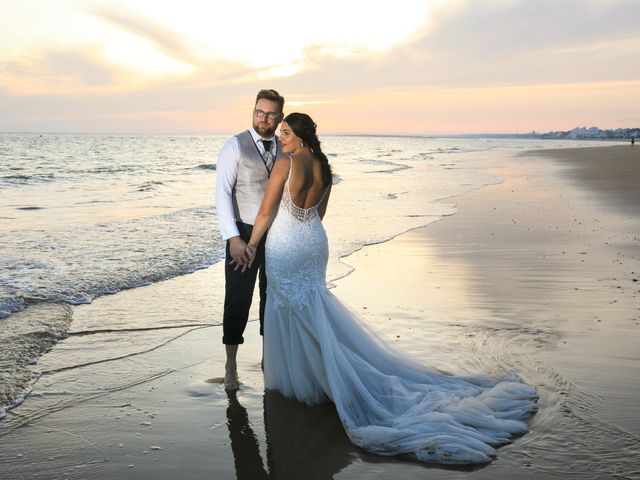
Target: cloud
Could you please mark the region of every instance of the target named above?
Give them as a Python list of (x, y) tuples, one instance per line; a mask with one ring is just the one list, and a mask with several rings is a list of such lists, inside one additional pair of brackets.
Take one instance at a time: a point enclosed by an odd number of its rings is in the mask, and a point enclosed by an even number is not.
[(167, 56), (184, 63), (195, 64), (199, 63), (199, 58), (195, 55), (186, 38), (168, 29), (140, 16), (140, 14), (124, 11), (120, 8), (117, 10), (102, 6), (95, 5), (89, 5), (84, 7), (87, 12), (104, 21), (126, 32), (141, 38), (151, 43), (161, 52)]
[(640, 71), (633, 59), (640, 55), (640, 31), (636, 25), (640, 15), (640, 2), (622, 1), (603, 2), (566, 0), (562, 2), (539, 0), (535, 2), (521, 0), (506, 2), (458, 2), (455, 8), (435, 10), (429, 29), (410, 42), (383, 55), (352, 58), (336, 58), (320, 50), (309, 49), (306, 53), (306, 70), (289, 80), (288, 85), (302, 84), (316, 92), (331, 90), (344, 93), (370, 89), (431, 87), (438, 88), (483, 86), (569, 83), (589, 81), (613, 81), (640, 79)]
[(115, 79), (115, 75), (113, 69), (108, 65), (101, 61), (96, 59), (95, 53), (89, 50), (77, 49), (79, 50), (59, 49), (44, 51), (42, 56), (23, 65), (30, 75), (42, 77), (60, 77), (77, 79), (81, 83), (92, 86), (105, 85), (112, 83)]
[(91, 47), (62, 48), (58, 47), (45, 49), (31, 52), (18, 59), (7, 61), (0, 63), (0, 85), (17, 95), (55, 92), (63, 94), (69, 92), (86, 93), (87, 91), (96, 92), (105, 89), (110, 89), (122, 76), (124, 72), (96, 56), (94, 51)]
[(418, 56), (420, 52), (429, 52), (430, 58), (412, 64), (431, 68), (427, 79), (466, 84), (502, 81), (506, 83), (571, 82), (585, 80), (584, 74), (587, 70), (593, 80), (618, 80), (638, 78), (638, 71), (632, 64), (630, 55), (640, 53), (640, 31), (636, 25), (640, 14), (640, 3), (628, 0), (598, 1), (590, 0), (538, 1), (516, 0), (510, 1), (476, 2), (468, 1), (452, 13), (444, 11), (427, 34), (405, 50), (405, 56)]

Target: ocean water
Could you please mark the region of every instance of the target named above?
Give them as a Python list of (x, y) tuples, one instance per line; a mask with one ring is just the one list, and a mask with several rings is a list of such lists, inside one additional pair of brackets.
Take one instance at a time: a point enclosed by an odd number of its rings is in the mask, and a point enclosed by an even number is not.
[[(90, 303), (99, 297), (181, 276), (220, 262), (224, 255), (224, 244), (220, 238), (214, 199), (217, 154), (227, 136), (96, 135), (80, 134), (26, 134), (0, 133), (0, 418), (23, 401), (41, 374), (37, 360), (66, 336), (74, 319), (74, 306)], [(328, 136), (320, 139), (336, 173), (330, 207), (325, 222), (330, 240), (329, 280), (336, 280), (351, 271), (339, 259), (365, 246), (387, 240), (401, 233), (434, 222), (457, 211), (451, 197), (501, 180), (487, 171), (496, 157), (520, 150), (582, 146), (590, 142), (524, 140), (347, 136)], [(137, 332), (190, 326), (177, 315), (159, 326), (151, 315), (140, 315), (126, 325), (126, 331)], [(116, 318), (103, 318), (94, 325), (94, 333), (118, 329)], [(178, 311), (189, 299), (175, 297), (174, 306)], [(126, 345), (135, 335), (108, 340)], [(213, 292), (221, 302), (223, 291)]]

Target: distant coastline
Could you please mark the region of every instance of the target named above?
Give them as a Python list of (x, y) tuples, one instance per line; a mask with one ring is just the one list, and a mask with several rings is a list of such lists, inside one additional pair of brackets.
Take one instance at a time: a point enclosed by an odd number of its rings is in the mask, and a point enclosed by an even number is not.
[(597, 127), (578, 127), (567, 131), (552, 131), (544, 133), (533, 131), (528, 133), (516, 134), (493, 134), (489, 133), (483, 134), (469, 134), (451, 135), (452, 137), (463, 138), (516, 138), (539, 139), (567, 139), (586, 140), (590, 139), (599, 140), (615, 140), (636, 138), (640, 138), (640, 128), (601, 129)]
[(552, 131), (544, 133), (533, 131), (526, 133), (462, 133), (440, 134), (409, 134), (387, 133), (364, 133), (360, 132), (340, 133), (333, 133), (328, 136), (347, 137), (351, 136), (368, 137), (397, 137), (420, 138), (472, 138), (521, 139), (551, 139), (582, 140), (621, 140), (635, 138), (640, 140), (640, 127), (630, 128), (606, 129), (601, 129), (597, 127), (577, 127), (573, 129), (565, 131)]

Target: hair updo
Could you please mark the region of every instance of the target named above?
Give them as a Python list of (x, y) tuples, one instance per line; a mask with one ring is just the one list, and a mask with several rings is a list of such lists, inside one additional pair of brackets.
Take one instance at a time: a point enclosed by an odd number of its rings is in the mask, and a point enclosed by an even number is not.
[(286, 116), (284, 120), (291, 128), (297, 137), (299, 137), (305, 145), (309, 147), (310, 151), (321, 161), (322, 169), (323, 184), (325, 187), (331, 184), (332, 180), (332, 171), (326, 155), (322, 152), (319, 140), (316, 133), (316, 125), (308, 114), (295, 112)]

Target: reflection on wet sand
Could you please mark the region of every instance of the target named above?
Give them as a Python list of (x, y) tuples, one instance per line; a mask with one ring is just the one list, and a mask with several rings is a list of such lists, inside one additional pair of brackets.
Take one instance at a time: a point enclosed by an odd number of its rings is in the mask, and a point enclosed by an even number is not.
[(309, 407), (292, 400), (288, 400), (275, 391), (266, 391), (263, 400), (267, 450), (267, 470), (260, 454), (259, 442), (254, 432), (246, 409), (239, 403), (236, 392), (228, 392), (227, 422), (236, 471), (236, 478), (241, 479), (256, 479), (267, 478), (274, 479), (303, 478), (329, 478), (346, 467), (358, 456), (358, 450), (348, 439), (332, 404)]
[(236, 391), (227, 391), (228, 398), (227, 417), (227, 422), (233, 455), (237, 479), (259, 479), (268, 478), (268, 475), (264, 468), (264, 464), (260, 455), (259, 446), (258, 441), (251, 427), (247, 411), (238, 401)]

